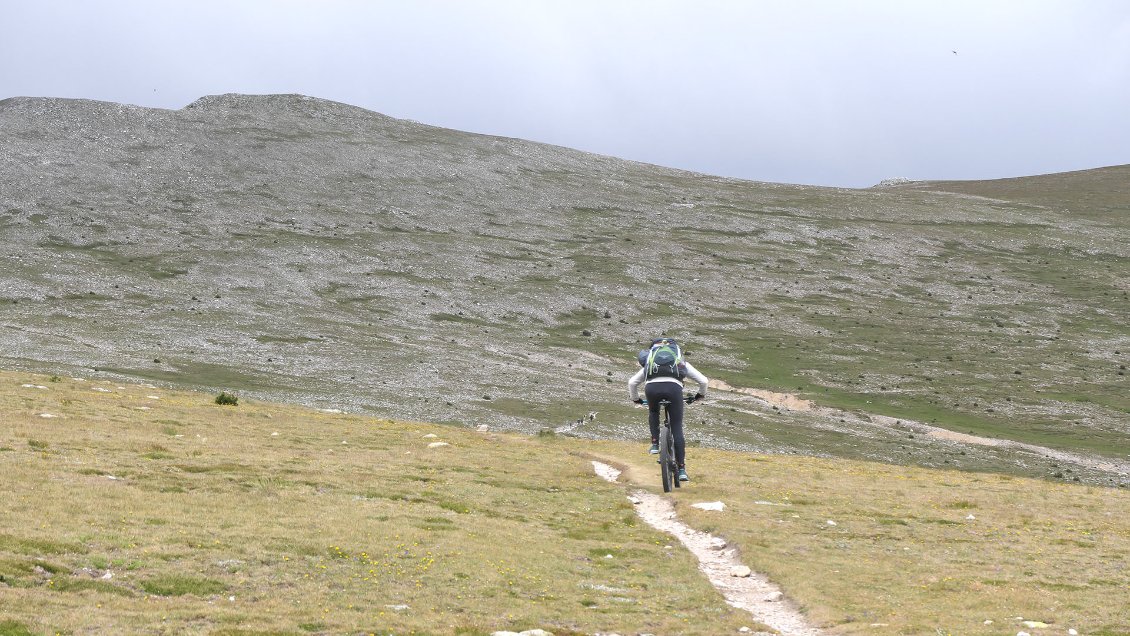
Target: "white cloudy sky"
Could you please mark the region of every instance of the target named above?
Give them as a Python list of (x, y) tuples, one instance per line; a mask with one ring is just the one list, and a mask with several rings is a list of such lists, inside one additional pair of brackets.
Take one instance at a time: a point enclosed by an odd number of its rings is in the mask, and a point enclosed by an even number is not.
[(1130, 2), (1120, 0), (402, 0), (0, 0), (0, 98), (20, 95), (86, 98), (176, 109), (204, 95), (222, 93), (298, 93), (330, 99), (429, 124), (551, 143), (679, 168), (764, 181), (864, 187), (889, 177), (972, 179), (1006, 177), (1130, 163)]

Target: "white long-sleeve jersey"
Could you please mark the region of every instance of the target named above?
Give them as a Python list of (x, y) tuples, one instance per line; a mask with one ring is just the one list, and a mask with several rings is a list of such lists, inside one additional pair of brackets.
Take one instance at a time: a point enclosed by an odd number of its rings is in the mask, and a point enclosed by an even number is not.
[[(639, 387), (647, 383), (658, 382), (674, 382), (683, 386), (683, 382), (677, 378), (671, 377), (656, 377), (645, 382), (645, 369), (641, 367), (637, 373), (628, 381), (628, 387), (630, 400), (634, 401), (639, 399)], [(708, 378), (696, 369), (689, 363), (685, 363), (686, 377), (698, 383), (698, 389), (697, 393), (706, 396), (708, 384)]]

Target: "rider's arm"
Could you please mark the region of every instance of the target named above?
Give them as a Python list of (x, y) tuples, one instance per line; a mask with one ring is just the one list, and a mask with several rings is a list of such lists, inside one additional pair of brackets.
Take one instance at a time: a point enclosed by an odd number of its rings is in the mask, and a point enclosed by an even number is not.
[(693, 380), (698, 383), (698, 389), (697, 393), (705, 397), (707, 393), (708, 381), (707, 377), (693, 367), (690, 363), (685, 363), (687, 378)]
[(629, 397), (631, 401), (635, 401), (639, 399), (638, 388), (644, 381), (645, 369), (641, 368), (628, 382)]

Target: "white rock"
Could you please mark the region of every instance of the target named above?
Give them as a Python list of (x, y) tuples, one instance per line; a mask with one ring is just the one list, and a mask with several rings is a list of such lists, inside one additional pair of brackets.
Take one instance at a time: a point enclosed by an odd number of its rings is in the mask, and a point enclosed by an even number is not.
[(430, 448), (436, 448), (450, 446), (450, 444), (446, 442), (433, 442), (428, 444), (429, 449)]
[(1040, 629), (1047, 628), (1049, 625), (1041, 621), (1027, 620), (1021, 623), (1026, 627), (1032, 629)]
[(349, 443), (345, 440), (344, 440), (340, 443), (343, 445), (347, 445)]
[(96, 387), (92, 390), (99, 392), (110, 393), (113, 391), (109, 391), (111, 390), (100, 387)]
[(508, 631), (495, 631), (497, 632), (492, 632), (491, 636), (520, 636), (520, 634), (516, 632)]
[(719, 500), (714, 502), (704, 502), (692, 504), (692, 507), (709, 511), (721, 511), (725, 508), (725, 504)]
[(709, 542), (709, 547), (714, 550), (721, 550), (725, 548), (727, 544), (725, 540), (719, 537), (712, 537)]
[(151, 407), (145, 406), (139, 406), (134, 408), (137, 410), (151, 410)]
[(784, 506), (785, 504), (778, 503), (767, 501), (759, 500), (754, 502), (755, 505), (781, 506)]
[(386, 605), (385, 608), (395, 611), (405, 611), (410, 609), (408, 605), (400, 604), (393, 605)]
[(110, 571), (108, 571), (102, 575), (101, 579), (105, 580), (109, 580), (113, 578), (113, 573)]
[(478, 426), (476, 430), (479, 432), (488, 432), (490, 429), (489, 425), (485, 424), (482, 424)]
[(271, 436), (277, 436), (280, 434), (276, 431), (271, 433)]
[(39, 414), (39, 417), (44, 418), (52, 418), (59, 417), (55, 415), (48, 413), (43, 413)]
[(234, 602), (236, 598), (234, 595), (232, 595), (228, 597), (229, 602)]
[(520, 632), (520, 636), (553, 636), (553, 634), (544, 630), (540, 629), (534, 629), (530, 630), (527, 630)]
[(433, 433), (429, 433), (422, 436), (426, 439), (432, 438), (436, 438), (439, 436), (438, 435)]
[(1069, 636), (1078, 636), (1078, 631), (1073, 628), (1072, 628), (1067, 631)]
[(972, 514), (970, 514), (964, 519), (969, 520), (974, 520), (977, 518)]
[(782, 592), (778, 591), (770, 594), (766, 596), (764, 600), (768, 602), (778, 602), (782, 601), (784, 597)]
[(634, 505), (638, 505), (642, 504), (642, 499), (639, 498), (635, 496), (628, 496), (628, 500)]
[(752, 631), (749, 627), (745, 626), (744, 626), (737, 630), (741, 633), (748, 633)]
[(111, 475), (106, 475), (107, 478), (111, 480), (118, 480), (119, 478), (115, 476)]
[(602, 558), (608, 559), (612, 559), (615, 557), (611, 554), (607, 554)]
[(752, 575), (752, 571), (748, 566), (742, 565), (737, 565), (732, 567), (731, 568), (729, 573), (731, 577), (736, 577), (743, 578), (748, 577)]
[(826, 523), (828, 526), (832, 526), (833, 527), (839, 525), (833, 520), (827, 520)]
[(1016, 636), (1031, 636), (1028, 632), (1022, 631), (1018, 631), (1020, 632), (1017, 632)]
[(342, 413), (341, 409), (331, 408), (327, 408), (325, 409), (318, 409), (322, 412), (325, 413), (334, 414), (338, 414)]
[(161, 399), (161, 397), (156, 395), (148, 395), (147, 397), (148, 399), (159, 400)]

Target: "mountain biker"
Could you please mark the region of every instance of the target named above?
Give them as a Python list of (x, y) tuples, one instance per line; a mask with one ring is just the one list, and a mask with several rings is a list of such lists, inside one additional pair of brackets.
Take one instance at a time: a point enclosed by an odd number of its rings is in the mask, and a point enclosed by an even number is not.
[(685, 466), (685, 441), (683, 425), (684, 404), (683, 389), (683, 378), (690, 378), (698, 383), (698, 392), (685, 403), (705, 399), (708, 383), (708, 378), (679, 356), (674, 370), (657, 365), (648, 364), (653, 352), (663, 346), (673, 346), (676, 352), (679, 347), (673, 338), (660, 337), (653, 340), (650, 349), (641, 351), (638, 358), (641, 369), (628, 381), (629, 397), (635, 404), (643, 404), (644, 400), (640, 398), (638, 388), (643, 383), (649, 411), (648, 420), (652, 442), (649, 453), (659, 454), (658, 440), (659, 435), (660, 401), (665, 399), (670, 402), (669, 411), (680, 481), (689, 481)]

